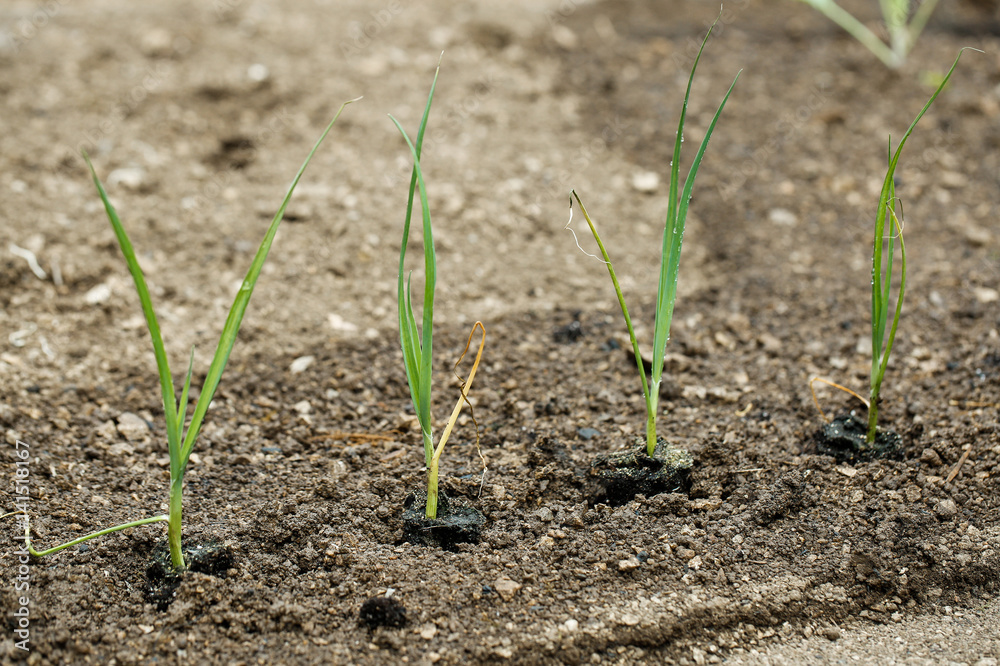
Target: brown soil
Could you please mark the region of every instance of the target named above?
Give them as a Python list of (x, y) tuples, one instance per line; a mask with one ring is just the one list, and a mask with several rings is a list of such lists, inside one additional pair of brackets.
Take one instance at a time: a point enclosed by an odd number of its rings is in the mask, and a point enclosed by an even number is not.
[[(595, 456), (630, 446), (644, 428), (643, 404), (607, 272), (565, 233), (569, 189), (577, 188), (602, 230), (645, 340), (649, 340), (666, 191), (638, 192), (632, 178), (648, 169), (665, 176), (692, 43), (718, 10), (712, 3), (604, 2), (240, 2), (150, 4), (95, 0), (89, 3), (6, 3), (0, 14), (0, 86), (5, 102), (0, 152), (5, 223), (0, 231), (0, 420), (10, 452), (18, 439), (30, 445), (31, 512), (39, 546), (166, 510), (166, 450), (155, 370), (136, 296), (77, 149), (88, 149), (129, 230), (153, 290), (176, 377), (194, 344), (199, 383), (235, 289), (295, 169), (338, 104), (359, 94), (309, 168), (273, 249), (186, 478), (185, 543), (225, 548), (234, 563), (224, 575), (188, 572), (163, 612), (144, 590), (162, 527), (133, 528), (30, 565), (31, 653), (15, 649), (13, 614), (19, 603), (13, 522), (2, 555), (3, 660), (54, 663), (751, 663), (794, 643), (788, 663), (810, 659), (844, 628), (848, 638), (948, 620), (940, 645), (893, 656), (996, 664), (1000, 527), (998, 162), (1000, 137), (1000, 65), (996, 21), (973, 7), (942, 5), (905, 68), (893, 73), (810, 9), (793, 2), (737, 1), (705, 53), (693, 92), (685, 147), (692, 151), (737, 69), (744, 71), (709, 148), (691, 206), (659, 433), (694, 456), (690, 492), (640, 496), (618, 508), (594, 503), (588, 469)], [(401, 543), (403, 499), (423, 483), (422, 460), (395, 331), (395, 275), (409, 158), (386, 113), (415, 129), (438, 54), (446, 51), (424, 162), (435, 214), (439, 268), (436, 410), (441, 417), (458, 393), (450, 370), (473, 320), (483, 319), (490, 337), (473, 397), (488, 469), (484, 480), (471, 421), (465, 418), (443, 459), (444, 488), (486, 514), (481, 542), (450, 551)], [(889, 132), (898, 138), (931, 91), (921, 78), (944, 72), (961, 46), (975, 46), (907, 146), (898, 175), (908, 221), (909, 292), (883, 395), (883, 423), (902, 435), (902, 459), (845, 464), (815, 452), (820, 425), (806, 382), (817, 373), (859, 390), (866, 385), (870, 230)], [(405, 609), (406, 627), (370, 627), (358, 618), (363, 603), (390, 590)], [(44, 280), (8, 248), (12, 242), (38, 256)], [(820, 395), (829, 413), (858, 406), (826, 389)], [(13, 464), (3, 482), (13, 505)], [(850, 4), (874, 24), (872, 8)], [(857, 660), (891, 662), (872, 651)]]

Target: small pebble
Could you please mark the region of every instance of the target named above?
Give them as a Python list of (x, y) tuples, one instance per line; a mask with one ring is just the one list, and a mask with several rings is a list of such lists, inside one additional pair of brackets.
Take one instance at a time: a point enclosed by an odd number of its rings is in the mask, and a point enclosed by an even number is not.
[(150, 431), (147, 422), (135, 414), (128, 412), (124, 412), (119, 416), (117, 426), (118, 431), (126, 440), (131, 441), (142, 440), (148, 436)]
[(930, 466), (937, 467), (941, 465), (942, 461), (938, 453), (932, 448), (924, 448), (920, 456), (920, 462)]
[(989, 287), (975, 287), (973, 290), (977, 301), (984, 304), (992, 303), (1000, 300), (1000, 291)]
[(111, 288), (106, 284), (99, 284), (88, 291), (84, 297), (85, 302), (90, 305), (95, 305), (107, 302), (110, 298), (112, 294)]
[(247, 71), (247, 77), (254, 82), (262, 82), (267, 80), (270, 76), (270, 72), (266, 65), (257, 63), (250, 65)]
[(825, 637), (830, 641), (834, 641), (838, 640), (841, 636), (841, 632), (839, 628), (834, 626), (830, 626), (823, 629), (821, 633)]
[(796, 226), (798, 219), (794, 213), (787, 209), (781, 208), (773, 208), (768, 213), (768, 220), (771, 222), (780, 226)]
[(950, 499), (946, 499), (939, 502), (934, 509), (935, 514), (940, 518), (945, 520), (954, 518), (958, 512), (958, 508), (955, 502)]
[(547, 507), (543, 507), (536, 511), (534, 515), (544, 522), (550, 522), (554, 519), (554, 515), (552, 511)]
[(289, 368), (292, 374), (297, 374), (303, 372), (311, 366), (315, 360), (315, 357), (311, 355), (303, 356), (294, 359)]
[(660, 181), (660, 176), (655, 172), (649, 171), (645, 171), (634, 174), (631, 181), (632, 187), (636, 190), (643, 193), (650, 194), (655, 193), (659, 187)]
[(618, 569), (623, 572), (632, 571), (640, 567), (641, 564), (637, 558), (633, 556), (629, 558), (618, 561)]
[(573, 50), (577, 47), (579, 40), (576, 34), (569, 28), (563, 25), (555, 25), (552, 30), (552, 37), (556, 44), (566, 50)]
[(505, 602), (512, 600), (514, 596), (522, 587), (522, 585), (507, 578), (500, 578), (495, 581), (493, 587)]
[(981, 247), (989, 244), (992, 240), (992, 235), (988, 229), (976, 226), (969, 226), (964, 229), (964, 236), (967, 242), (976, 247)]
[(945, 187), (952, 189), (959, 189), (965, 187), (968, 182), (968, 177), (961, 173), (950, 171), (946, 171), (938, 175), (939, 182)]
[(119, 184), (130, 190), (137, 190), (145, 183), (145, 174), (144, 170), (138, 167), (127, 167), (113, 170), (109, 175), (107, 179), (107, 185), (112, 186)]
[(328, 325), (334, 330), (345, 332), (355, 332), (358, 330), (358, 326), (351, 322), (347, 321), (342, 317), (335, 313), (328, 314), (327, 321)]
[(171, 33), (162, 28), (154, 28), (142, 36), (140, 44), (140, 48), (143, 54), (149, 57), (165, 57), (171, 54), (174, 39)]

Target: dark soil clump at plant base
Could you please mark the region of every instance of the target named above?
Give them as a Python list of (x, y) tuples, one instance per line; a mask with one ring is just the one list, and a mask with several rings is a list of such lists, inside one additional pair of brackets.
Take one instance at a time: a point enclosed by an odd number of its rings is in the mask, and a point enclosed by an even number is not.
[(839, 462), (851, 463), (866, 462), (881, 459), (902, 459), (902, 437), (894, 431), (880, 426), (876, 430), (875, 442), (867, 442), (868, 423), (853, 412), (840, 416), (823, 426), (816, 436), (816, 449), (819, 454), (832, 456)]
[(603, 491), (594, 501), (604, 501), (612, 506), (619, 506), (630, 501), (638, 494), (649, 496), (665, 493), (687, 493), (691, 485), (689, 477), (693, 459), (689, 451), (671, 445), (662, 437), (657, 440), (653, 457), (649, 456), (644, 442), (635, 447), (622, 451), (596, 456), (589, 473), (598, 479)]
[(147, 580), (145, 590), (147, 599), (156, 605), (157, 609), (161, 611), (166, 610), (173, 601), (177, 590), (187, 572), (204, 574), (218, 578), (224, 578), (227, 572), (237, 564), (231, 549), (224, 545), (211, 543), (192, 546), (182, 545), (186, 568), (184, 572), (178, 572), (173, 569), (166, 540), (158, 542), (151, 555), (152, 561), (146, 571)]
[(450, 498), (443, 490), (439, 490), (437, 518), (429, 519), (425, 514), (427, 496), (425, 490), (418, 490), (409, 494), (404, 501), (402, 541), (427, 546), (439, 547), (446, 550), (454, 550), (459, 543), (477, 544), (486, 518), (482, 512), (462, 498)]
[(359, 621), (365, 626), (371, 630), (381, 627), (396, 628), (401, 628), (406, 625), (406, 609), (398, 600), (392, 597), (379, 596), (370, 598), (363, 603), (359, 612)]

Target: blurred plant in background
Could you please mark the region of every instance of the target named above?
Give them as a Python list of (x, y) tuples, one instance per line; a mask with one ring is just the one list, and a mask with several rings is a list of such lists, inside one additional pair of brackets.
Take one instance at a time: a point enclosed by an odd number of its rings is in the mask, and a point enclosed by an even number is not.
[(895, 69), (902, 65), (935, 8), (938, 0), (878, 0), (883, 18), (883, 25), (888, 38), (888, 43), (833, 0), (800, 0), (822, 13), (850, 34), (872, 52), (888, 67)]

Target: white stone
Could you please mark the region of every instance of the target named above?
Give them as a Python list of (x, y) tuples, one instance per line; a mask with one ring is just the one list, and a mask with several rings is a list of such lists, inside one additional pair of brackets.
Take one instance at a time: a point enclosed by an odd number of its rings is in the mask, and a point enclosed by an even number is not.
[(333, 329), (337, 331), (348, 332), (355, 332), (359, 329), (357, 325), (346, 320), (338, 314), (334, 313), (328, 314), (327, 321), (328, 325)]
[(298, 374), (303, 372), (311, 366), (315, 362), (315, 357), (311, 355), (297, 357), (290, 365), (290, 372), (293, 374)]
[(143, 169), (138, 167), (124, 167), (115, 170), (110, 173), (107, 180), (109, 186), (120, 184), (126, 188), (132, 190), (136, 190), (142, 186), (145, 181), (145, 173)]
[(773, 208), (768, 213), (768, 220), (773, 223), (782, 226), (794, 226), (797, 224), (798, 220), (797, 216), (789, 210), (784, 208)]
[(996, 302), (1000, 297), (1000, 292), (995, 289), (987, 287), (976, 287), (974, 291), (976, 299), (979, 302), (985, 304)]
[(270, 75), (269, 70), (265, 64), (258, 63), (250, 65), (247, 71), (247, 76), (251, 81), (258, 82), (266, 81)]
[(643, 171), (633, 175), (631, 182), (633, 188), (640, 192), (650, 194), (656, 192), (659, 187), (660, 181), (660, 176), (656, 172), (648, 171)]
[(108, 301), (112, 295), (112, 291), (109, 285), (105, 284), (100, 284), (92, 288), (85, 294), (84, 299), (87, 304), (94, 305), (100, 304)]
[(117, 430), (127, 441), (140, 441), (146, 438), (150, 433), (149, 426), (145, 420), (133, 413), (129, 412), (124, 412), (118, 417)]

